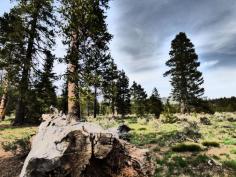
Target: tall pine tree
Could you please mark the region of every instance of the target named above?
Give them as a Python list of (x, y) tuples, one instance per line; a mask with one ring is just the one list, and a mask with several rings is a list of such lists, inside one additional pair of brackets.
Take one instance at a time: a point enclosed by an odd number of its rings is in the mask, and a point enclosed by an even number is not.
[(68, 112), (72, 117), (80, 119), (80, 113), (79, 92), (81, 89), (78, 83), (81, 81), (80, 75), (83, 61), (87, 56), (89, 52), (88, 49), (92, 49), (97, 48), (102, 50), (107, 48), (107, 43), (111, 40), (111, 35), (107, 31), (107, 25), (105, 21), (106, 17), (105, 12), (108, 7), (108, 0), (88, 0), (84, 1), (78, 0), (61, 0), (61, 13), (65, 23), (62, 28), (65, 38), (65, 44), (69, 44), (68, 53), (66, 59), (68, 66)]
[(129, 80), (127, 76), (126, 76), (124, 71), (123, 70), (119, 72), (118, 79), (116, 84), (117, 90), (116, 103), (117, 111), (120, 115), (121, 113), (122, 118), (124, 118), (126, 114), (130, 113), (131, 104), (130, 101), (130, 95), (129, 84)]
[(50, 107), (51, 106), (57, 107), (57, 101), (56, 88), (53, 84), (53, 80), (54, 82), (57, 78), (55, 74), (54, 72), (53, 74), (53, 64), (54, 66), (55, 57), (50, 51), (46, 50), (45, 52), (45, 56), (43, 68), (39, 75), (39, 80), (36, 85), (37, 96), (39, 100), (42, 113), (48, 112)]
[(132, 84), (130, 91), (131, 89), (131, 95), (132, 107), (132, 111), (139, 116), (143, 116), (146, 112), (146, 107), (147, 109), (146, 103), (147, 99), (147, 95), (144, 89), (141, 85), (136, 83), (137, 82), (133, 82), (133, 86)]
[(170, 75), (171, 79), (171, 84), (173, 88), (172, 91), (172, 95), (174, 100), (179, 102), (181, 107), (181, 113), (185, 113), (190, 111), (190, 107), (195, 104), (200, 97), (204, 94), (204, 88), (201, 87), (204, 81), (203, 80), (202, 74), (198, 69), (199, 65), (200, 67), (200, 63), (198, 60), (198, 56), (195, 51), (194, 46), (191, 42), (187, 37), (185, 33), (180, 32), (171, 43), (170, 59), (165, 63), (171, 69), (165, 73), (164, 76)]
[(117, 92), (117, 88), (116, 84), (118, 77), (118, 71), (117, 66), (112, 58), (110, 58), (110, 59), (107, 63), (105, 71), (103, 74), (103, 76), (102, 89), (105, 101), (106, 102), (107, 102), (109, 106), (110, 104), (112, 115), (113, 118), (115, 115), (115, 105)]
[(53, 0), (17, 0), (18, 4), (17, 4), (16, 8), (21, 14), (22, 19), (24, 19), (24, 23), (25, 29), (24, 27), (25, 46), (26, 50), (24, 56), (21, 58), (22, 62), (22, 66), (21, 77), (19, 83), (18, 89), (19, 93), (18, 101), (16, 111), (16, 115), (15, 119), (14, 124), (22, 124), (27, 114), (27, 108), (31, 102), (26, 98), (29, 96), (31, 84), (30, 81), (31, 74), (40, 58), (40, 54), (44, 51), (45, 48), (51, 49), (54, 44), (54, 33), (53, 29), (55, 20), (53, 12)]

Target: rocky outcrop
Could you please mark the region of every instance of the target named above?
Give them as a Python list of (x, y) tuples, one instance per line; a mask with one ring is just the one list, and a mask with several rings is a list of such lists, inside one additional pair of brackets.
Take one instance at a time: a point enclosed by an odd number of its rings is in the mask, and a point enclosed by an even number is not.
[(120, 176), (135, 177), (145, 177), (152, 176), (154, 169), (150, 160), (150, 155), (148, 151), (144, 149), (139, 149), (124, 141), (119, 139), (117, 133), (104, 130), (100, 126), (91, 123), (69, 122), (66, 116), (54, 115), (43, 115), (44, 122), (40, 126), (37, 135), (33, 138), (31, 151), (25, 161), (20, 177), (116, 177)]

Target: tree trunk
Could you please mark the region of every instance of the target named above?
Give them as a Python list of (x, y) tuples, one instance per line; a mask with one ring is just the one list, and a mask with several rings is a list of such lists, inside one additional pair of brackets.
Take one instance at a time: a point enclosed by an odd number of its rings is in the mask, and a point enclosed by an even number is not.
[(28, 74), (29, 70), (25, 68), (24, 69), (22, 75), (23, 75), (21, 80), (20, 83), (19, 96), (16, 109), (16, 114), (15, 119), (13, 125), (19, 125), (24, 123), (25, 116), (26, 112), (26, 100), (28, 89)]
[(73, 57), (78, 57), (76, 56), (77, 46), (77, 34), (73, 32), (71, 45), (72, 49), (71, 58), (68, 64), (68, 70), (69, 74), (68, 83), (68, 115), (71, 116), (72, 119), (77, 120), (75, 119), (80, 120), (80, 105), (78, 99), (79, 101), (78, 86), (78, 78), (77, 80), (78, 75), (77, 74), (78, 68), (76, 65), (77, 60)]
[(94, 89), (94, 118), (96, 118), (97, 114), (97, 87), (95, 84)]
[(181, 102), (180, 109), (181, 107), (181, 113), (184, 114), (187, 112), (187, 106), (185, 102), (183, 102), (185, 101)]
[(115, 102), (114, 104), (114, 98), (112, 98), (111, 103), (112, 117), (113, 119), (115, 116), (115, 104), (114, 106)]
[(87, 104), (87, 115), (89, 118), (90, 114), (90, 99), (91, 98), (87, 97), (87, 102), (86, 100)]
[(0, 121), (3, 121), (5, 118), (6, 107), (7, 103), (8, 95), (8, 91), (9, 83), (7, 77), (6, 77), (3, 82), (3, 94), (1, 99), (0, 108)]

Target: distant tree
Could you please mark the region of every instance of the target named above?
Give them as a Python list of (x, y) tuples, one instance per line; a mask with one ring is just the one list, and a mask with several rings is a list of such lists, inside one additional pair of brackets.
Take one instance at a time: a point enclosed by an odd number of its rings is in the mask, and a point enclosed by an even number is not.
[(36, 87), (37, 96), (40, 103), (42, 113), (48, 112), (50, 107), (51, 106), (57, 107), (57, 99), (56, 90), (56, 86), (53, 85), (53, 80), (54, 82), (57, 78), (55, 73), (53, 73), (53, 67), (55, 59), (55, 56), (51, 54), (51, 52), (47, 50), (45, 52), (45, 60), (42, 71), (39, 75), (39, 80), (36, 85), (35, 87)]
[(93, 93), (94, 97), (93, 99), (94, 103), (93, 108), (94, 108), (93, 112), (94, 114), (94, 118), (96, 118), (97, 112), (97, 106), (98, 102), (97, 101), (97, 97), (99, 94), (99, 89), (103, 88), (102, 87), (102, 81), (104, 80), (106, 71), (107, 69), (107, 62), (109, 62), (110, 58), (110, 54), (108, 53), (107, 52), (108, 47), (105, 49), (100, 50), (100, 49), (96, 47), (88, 49), (91, 51), (87, 53), (88, 56), (86, 57), (83, 70), (83, 74), (85, 81), (89, 87), (93, 87), (94, 92)]
[(150, 113), (154, 114), (156, 118), (159, 118), (161, 113), (163, 110), (163, 105), (159, 94), (157, 89), (155, 87), (154, 89), (151, 96), (150, 97), (148, 101), (149, 101), (149, 109)]
[(117, 90), (116, 102), (117, 112), (121, 115), (123, 119), (127, 113), (128, 114), (130, 111), (131, 106), (130, 99), (129, 81), (128, 77), (126, 76), (124, 71), (123, 70), (119, 72), (117, 83), (116, 82)]
[(170, 74), (171, 80), (171, 84), (173, 88), (172, 91), (172, 95), (174, 100), (179, 102), (181, 106), (181, 113), (185, 113), (190, 111), (190, 107), (204, 94), (204, 88), (201, 87), (204, 81), (203, 80), (202, 74), (198, 69), (199, 65), (200, 67), (200, 63), (198, 60), (198, 56), (195, 51), (194, 46), (191, 42), (187, 37), (185, 33), (181, 32), (174, 39), (171, 44), (170, 59), (165, 63), (171, 69), (165, 73), (164, 76), (169, 76)]
[(107, 102), (111, 109), (112, 115), (113, 118), (115, 114), (115, 106), (117, 91), (117, 87), (116, 83), (118, 78), (118, 71), (117, 66), (112, 58), (111, 57), (109, 61), (107, 61), (104, 73), (103, 72), (102, 90), (104, 96), (105, 102)]
[(142, 85), (140, 85), (135, 82), (133, 82), (133, 86), (132, 84), (130, 91), (131, 89), (131, 96), (132, 108), (133, 112), (139, 116), (143, 116), (145, 114), (146, 110), (147, 95), (143, 88), (140, 86)]
[(219, 112), (236, 112), (236, 97), (233, 97), (229, 98), (221, 98), (215, 99), (205, 100), (206, 104), (210, 107), (212, 111)]

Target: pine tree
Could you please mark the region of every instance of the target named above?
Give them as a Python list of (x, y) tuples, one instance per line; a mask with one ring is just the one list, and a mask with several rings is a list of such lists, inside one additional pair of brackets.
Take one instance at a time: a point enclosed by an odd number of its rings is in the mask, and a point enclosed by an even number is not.
[(42, 112), (43, 113), (48, 112), (51, 105), (52, 106), (57, 107), (57, 103), (56, 88), (53, 84), (53, 80), (54, 81), (57, 79), (55, 73), (53, 73), (53, 67), (55, 59), (55, 56), (51, 54), (51, 52), (47, 50), (45, 52), (45, 60), (42, 71), (39, 76), (39, 80), (35, 87), (36, 87), (37, 92), (37, 96), (40, 101), (40, 105)]
[(142, 85), (135, 83), (137, 82), (133, 82), (133, 86), (132, 84), (130, 91), (131, 89), (131, 94), (132, 108), (133, 112), (139, 116), (143, 116), (146, 112), (146, 110), (147, 106), (146, 108), (147, 95), (145, 91), (141, 86)]
[(99, 89), (101, 89), (102, 85), (102, 81), (104, 77), (106, 70), (107, 62), (108, 62), (110, 58), (110, 54), (108, 52), (108, 55), (106, 49), (100, 50), (99, 48), (95, 47), (96, 48), (91, 48), (87, 58), (85, 60), (83, 71), (83, 77), (85, 81), (88, 85), (89, 87), (93, 87), (94, 91), (93, 95), (94, 95), (94, 118), (96, 118), (97, 112), (97, 108), (96, 110), (97, 104), (97, 97), (99, 94)]
[(115, 113), (115, 105), (117, 92), (117, 88), (116, 84), (118, 77), (118, 71), (117, 66), (112, 58), (110, 58), (110, 59), (107, 63), (106, 67), (105, 67), (106, 69), (103, 74), (102, 89), (105, 101), (109, 104), (111, 108), (112, 116), (114, 119)]
[(163, 110), (163, 104), (162, 104), (160, 96), (157, 89), (155, 88), (154, 87), (152, 94), (149, 99), (148, 102), (149, 100), (149, 109), (150, 113), (155, 115), (156, 118), (159, 118), (161, 113)]
[(200, 67), (200, 63), (198, 60), (198, 56), (195, 51), (194, 46), (191, 42), (187, 37), (185, 33), (181, 32), (174, 39), (171, 44), (170, 59), (165, 63), (171, 69), (165, 73), (164, 76), (171, 76), (172, 94), (174, 100), (179, 102), (181, 106), (181, 113), (185, 113), (190, 111), (190, 106), (194, 104), (204, 93), (204, 88), (200, 88), (204, 81), (203, 80), (202, 74), (198, 69), (199, 65)]
[(105, 11), (108, 7), (108, 0), (88, 0), (84, 1), (78, 0), (61, 0), (62, 7), (61, 8), (61, 13), (66, 23), (62, 27), (65, 38), (64, 43), (69, 45), (68, 54), (66, 58), (67, 59), (68, 67), (68, 113), (74, 117), (80, 118), (80, 113), (79, 94), (80, 88), (78, 83), (81, 81), (79, 75), (81, 72), (81, 63), (83, 63), (83, 59), (86, 58), (89, 53), (89, 49), (93, 49), (96, 48), (102, 50), (107, 48), (107, 43), (111, 40), (111, 35), (107, 31), (107, 26), (105, 21), (106, 17), (105, 15)]
[(34, 0), (17, 0), (18, 2), (16, 8), (21, 14), (22, 19), (24, 19), (24, 34), (25, 40), (24, 38), (25, 44), (25, 55), (21, 58), (22, 62), (22, 67), (21, 76), (18, 87), (19, 95), (16, 111), (16, 116), (13, 124), (21, 124), (23, 123), (27, 113), (27, 106), (30, 104), (28, 98), (30, 91), (30, 79), (31, 75), (30, 75), (34, 68), (34, 64), (38, 62), (40, 55), (44, 49), (48, 48), (52, 48), (54, 44), (54, 33), (53, 29), (55, 20), (53, 12), (53, 0), (42, 0), (38, 1)]
[(129, 84), (129, 80), (127, 76), (126, 76), (124, 71), (123, 70), (119, 72), (118, 79), (116, 84), (117, 90), (116, 102), (117, 112), (121, 115), (123, 119), (126, 114), (130, 113), (131, 104), (130, 101), (130, 95)]

